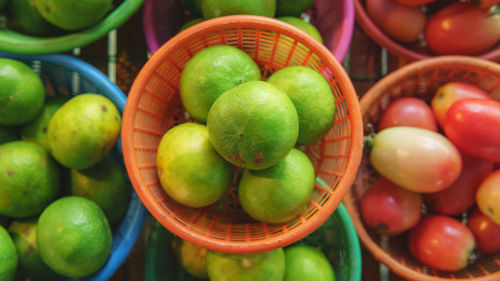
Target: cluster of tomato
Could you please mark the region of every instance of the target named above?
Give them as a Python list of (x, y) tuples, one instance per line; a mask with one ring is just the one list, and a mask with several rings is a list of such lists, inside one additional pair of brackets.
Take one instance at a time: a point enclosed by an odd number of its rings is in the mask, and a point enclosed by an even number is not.
[(435, 53), (441, 55), (475, 55), (490, 50), (500, 39), (500, 17), (498, 11), (500, 0), (469, 0), (465, 2), (454, 0), (365, 0), (366, 12), (378, 28), (385, 34), (395, 40), (404, 43), (410, 43), (420, 41), (422, 45), (426, 45)]
[(381, 114), (376, 132), (370, 139), (370, 163), (380, 177), (367, 190), (361, 200), (361, 212), (364, 223), (382, 234), (391, 235), (408, 234), (408, 244), (411, 254), (421, 263), (440, 270), (453, 271), (462, 269), (472, 262), (476, 252), (487, 254), (500, 251), (500, 103), (478, 87), (464, 82), (448, 82), (440, 87), (433, 96), (430, 105), (423, 100), (415, 97), (404, 97), (394, 100)]

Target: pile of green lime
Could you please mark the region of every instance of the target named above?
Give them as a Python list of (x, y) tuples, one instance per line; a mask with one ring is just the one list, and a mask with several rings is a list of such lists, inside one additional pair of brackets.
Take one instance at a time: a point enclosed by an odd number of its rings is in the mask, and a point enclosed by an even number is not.
[(261, 252), (246, 254), (231, 254), (208, 250), (174, 236), (172, 243), (172, 249), (178, 263), (184, 272), (181, 271), (180, 274), (187, 274), (202, 279), (208, 278), (211, 281), (230, 281), (234, 280), (243, 281), (335, 281), (335, 273), (330, 261), (320, 248), (301, 243), (294, 244), (287, 247)]
[(22, 33), (37, 36), (52, 36), (59, 35), (88, 28), (102, 20), (113, 8), (113, 0), (87, 0), (83, 1), (79, 0), (9, 0), (4, 2), (0, 9), (4, 15), (6, 15), (8, 20), (7, 24), (12, 29)]
[[(17, 60), (2, 58), (0, 62), (0, 225), (0, 280), (11, 281), (15, 274), (34, 280), (58, 280), (64, 277), (82, 277), (92, 274), (104, 265), (110, 255), (112, 240), (112, 226), (123, 218), (129, 205), (130, 191), (125, 172), (121, 165), (111, 157), (110, 152), (120, 134), (121, 124), (121, 114), (111, 100), (98, 94), (84, 93), (73, 97), (59, 96), (47, 96), (41, 78), (27, 65)], [(7, 229), (10, 235), (2, 233), (3, 228)], [(8, 257), (8, 262), (1, 261), (2, 257)]]
[[(176, 202), (192, 208), (208, 207), (221, 201), (231, 186), (236, 187), (242, 209), (255, 220), (275, 224), (289, 222), (306, 211), (315, 185), (315, 173), (313, 165), (307, 155), (303, 152), (304, 145), (316, 144), (332, 129), (336, 109), (334, 96), (328, 81), (313, 69), (303, 66), (288, 66), (274, 73), (266, 81), (262, 81), (259, 65), (244, 51), (230, 45), (216, 45), (204, 49), (192, 57), (187, 63), (181, 74), (179, 91), (184, 110), (198, 122), (187, 122), (173, 127), (166, 132), (159, 143), (156, 162), (159, 181), (167, 195)], [(242, 170), (241, 176), (233, 177), (235, 167)]]
[(274, 17), (304, 31), (323, 44), (322, 36), (316, 27), (309, 22), (309, 17), (303, 14), (313, 6), (314, 0), (182, 0), (184, 7), (189, 13), (191, 17), (179, 30), (179, 32), (184, 30), (205, 20), (223, 16), (244, 14), (268, 17)]

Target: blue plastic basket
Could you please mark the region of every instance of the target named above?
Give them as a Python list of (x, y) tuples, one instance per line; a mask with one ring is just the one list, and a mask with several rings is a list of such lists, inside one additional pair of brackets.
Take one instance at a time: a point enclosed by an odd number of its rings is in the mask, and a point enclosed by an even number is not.
[[(320, 247), (322, 251), (326, 254), (333, 266), (335, 274), (336, 281), (361, 281), (362, 264), (360, 244), (351, 220), (342, 202), (335, 211), (325, 223), (315, 231), (297, 243)], [(208, 279), (199, 279), (185, 272), (177, 262), (172, 252), (171, 243), (173, 235), (157, 221), (151, 218), (152, 224), (148, 228), (145, 253), (145, 281), (205, 281)]]
[[(71, 56), (63, 55), (53, 55), (31, 56), (6, 53), (0, 51), (0, 57), (7, 57), (21, 61), (32, 67), (41, 77), (46, 87), (47, 94), (72, 96), (89, 92), (103, 95), (112, 100), (122, 114), (126, 102), (126, 98), (123, 92), (102, 73), (91, 65)], [(112, 276), (125, 260), (128, 255), (135, 244), (142, 230), (147, 212), (137, 196), (131, 185), (130, 187), (131, 200), (126, 215), (113, 229), (113, 244), (111, 254), (106, 264), (97, 272), (90, 276), (78, 279), (66, 279), (69, 280), (84, 280), (101, 281), (108, 280)], [(110, 154), (115, 158), (123, 160), (121, 146), (121, 141), (119, 138)]]

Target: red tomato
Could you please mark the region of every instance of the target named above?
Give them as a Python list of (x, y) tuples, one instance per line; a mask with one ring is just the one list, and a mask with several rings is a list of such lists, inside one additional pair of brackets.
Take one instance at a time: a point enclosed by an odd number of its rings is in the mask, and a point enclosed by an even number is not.
[(397, 0), (395, 1), (401, 4), (412, 6), (418, 6), (433, 2), (436, 0)]
[(402, 188), (381, 177), (366, 191), (361, 200), (361, 212), (364, 222), (369, 226), (375, 229), (378, 233), (383, 234), (395, 235), (410, 229), (416, 225), (420, 219), (421, 215), (422, 201), (422, 196), (418, 193), (413, 192)]
[(367, 13), (376, 25), (386, 34), (393, 39), (404, 42), (413, 42), (417, 40), (419, 35), (425, 30), (426, 18), (420, 7), (412, 7), (398, 3), (393, 0), (366, 0), (366, 9)]
[(478, 99), (463, 99), (452, 105), (447, 112), (443, 128), (446, 135), (450, 141), (463, 151), (474, 156), (493, 161), (500, 161), (500, 103), (494, 100)]
[(449, 82), (440, 87), (436, 92), (431, 101), (431, 107), (438, 122), (442, 127), (444, 122), (446, 114), (450, 106), (457, 101), (462, 99), (469, 98), (488, 99), (492, 99), (487, 93), (476, 86), (472, 84), (464, 82), (455, 81), (453, 82)]
[(433, 215), (423, 217), (418, 225), (410, 232), (409, 239), (409, 248), (411, 253), (417, 260), (426, 265), (440, 270), (453, 271), (459, 270), (466, 267), (468, 263), (475, 246), (475, 242), (472, 232), (464, 225), (459, 221), (447, 216)]
[(479, 209), (475, 208), (468, 217), (468, 221), (467, 225), (474, 235), (477, 246), (478, 251), (482, 253), (492, 253), (500, 251), (500, 225), (496, 224), (487, 216), (482, 213)]
[(391, 102), (382, 114), (378, 124), (378, 131), (389, 127), (398, 126), (406, 126), (417, 127), (437, 132), (437, 124), (431, 108), (423, 100), (412, 97), (403, 97)]
[(373, 167), (382, 175), (399, 186), (412, 191), (425, 193), (436, 192), (440, 191), (451, 185), (458, 177), (461, 171), (462, 165), (460, 154), (453, 144), (441, 134), (428, 130), (412, 127), (399, 126), (385, 129), (377, 133), (373, 139), (370, 155), (370, 161)]
[(458, 179), (449, 187), (439, 192), (424, 194), (424, 201), (426, 205), (431, 212), (448, 215), (457, 215), (465, 211), (474, 205), (476, 201), (475, 197), (477, 189), (481, 183), (493, 170), (493, 162), (486, 160), (474, 157), (461, 153), (463, 166), (462, 167), (462, 171)]
[(486, 51), (496, 44), (500, 39), (500, 15), (495, 15), (491, 14), (486, 10), (472, 6), (468, 3), (464, 2), (456, 2), (444, 8), (429, 18), (426, 26), (425, 37), (431, 50), (438, 54), (445, 55), (459, 54), (462, 55), (474, 55)]
[(481, 212), (487, 216), (497, 224), (500, 224), (500, 170), (496, 170), (489, 175), (480, 185), (477, 191), (476, 196), (477, 205)]

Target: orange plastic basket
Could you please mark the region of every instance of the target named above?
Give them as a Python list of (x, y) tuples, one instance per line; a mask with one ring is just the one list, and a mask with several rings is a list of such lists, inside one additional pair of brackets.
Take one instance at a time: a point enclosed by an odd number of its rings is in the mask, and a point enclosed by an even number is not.
[[(125, 163), (133, 185), (145, 206), (161, 224), (175, 234), (200, 246), (218, 251), (234, 253), (246, 253), (263, 251), (285, 246), (302, 238), (320, 226), (332, 213), (340, 203), (352, 183), (361, 159), (362, 143), (362, 126), (358, 99), (349, 77), (327, 48), (302, 31), (272, 18), (239, 15), (213, 19), (187, 29), (171, 39), (158, 50), (142, 68), (132, 86), (124, 112), (122, 136)], [(180, 75), (187, 61), (199, 51), (210, 46), (222, 44), (236, 46), (249, 54), (259, 65), (264, 77), (288, 65), (305, 65), (321, 73), (329, 82), (336, 98), (337, 111), (334, 125), (325, 138), (316, 144), (303, 148), (313, 162), (317, 176), (317, 183), (307, 210), (300, 216), (288, 223), (282, 224), (266, 224), (249, 219), (239, 206), (234, 185), (224, 199), (210, 207), (196, 209), (179, 205), (169, 198), (159, 184), (156, 169), (156, 151), (161, 138), (168, 129), (177, 124), (189, 121), (181, 104), (178, 92)]]
[[(354, 0), (355, 10), (355, 16), (356, 20), (370, 38), (378, 44), (396, 56), (404, 59), (410, 62), (437, 56), (428, 48), (424, 48), (417, 46), (417, 43), (411, 44), (403, 44), (392, 39), (376, 26), (367, 13), (364, 6), (364, 0)], [(496, 62), (500, 60), (500, 47), (498, 43), (497, 45), (483, 53), (475, 55), (475, 57)], [(404, 25), (408, 23), (400, 23)]]
[[(439, 86), (449, 81), (465, 81), (476, 85), (487, 92), (496, 100), (500, 100), (500, 65), (484, 60), (471, 57), (457, 56), (442, 56), (413, 63), (401, 68), (382, 79), (367, 92), (360, 101), (365, 133), (369, 133), (369, 124), (377, 124), (381, 114), (390, 102), (400, 97), (409, 96), (419, 97), (429, 102)], [(455, 272), (447, 272), (435, 270), (419, 263), (409, 253), (407, 241), (405, 233), (393, 238), (382, 237), (365, 225), (360, 216), (360, 200), (365, 191), (369, 188), (376, 175), (374, 170), (370, 165), (368, 154), (364, 154), (355, 181), (345, 198), (344, 203), (352, 219), (358, 234), (362, 242), (375, 258), (386, 265), (391, 271), (410, 280), (431, 281), (457, 280), (496, 281), (500, 280), (500, 252), (495, 254), (482, 256), (473, 264), (469, 265), (466, 269)]]

